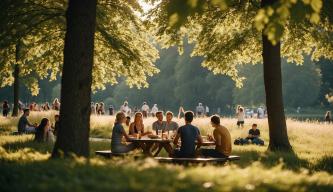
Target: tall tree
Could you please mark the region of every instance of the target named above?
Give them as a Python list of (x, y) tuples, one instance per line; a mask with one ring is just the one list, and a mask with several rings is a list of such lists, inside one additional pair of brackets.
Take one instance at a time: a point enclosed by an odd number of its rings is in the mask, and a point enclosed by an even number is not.
[(14, 80), (13, 90), (14, 96), (14, 105), (12, 113), (12, 116), (18, 116), (19, 108), (19, 89), (20, 89), (19, 85), (20, 71), (20, 67), (18, 63), (19, 59), (20, 49), (20, 45), (18, 42), (15, 47), (15, 57), (16, 63), (14, 69), (14, 76), (13, 74)]
[(52, 155), (53, 157), (57, 157), (61, 154), (60, 150), (67, 156), (73, 153), (80, 156), (89, 157), (89, 138), (90, 116), (91, 87), (92, 83), (92, 72), (94, 53), (94, 36), (96, 24), (96, 12), (97, 0), (69, 0), (66, 16), (67, 25), (66, 30), (64, 54), (64, 62), (62, 74), (62, 80), (61, 97), (62, 105), (60, 111), (60, 126), (58, 135)]
[[(269, 132), (270, 140), (268, 148), (273, 151), (280, 150), (288, 151), (292, 149), (288, 139), (287, 128), (284, 111), (282, 87), (281, 57), (281, 45), (280, 40), (274, 44), (269, 40), (264, 27), (262, 35), (262, 43), (263, 51), (262, 55), (263, 59), (264, 74), (264, 78), (266, 98), (266, 103), (268, 116)], [(261, 4), (263, 9), (268, 6), (278, 2), (278, 0), (262, 0)]]
[[(182, 38), (186, 35), (190, 40), (194, 41), (196, 45), (192, 55), (197, 56), (203, 56), (205, 59), (202, 65), (216, 74), (226, 74), (232, 77), (240, 87), (243, 79), (239, 77), (237, 67), (241, 64), (268, 62), (273, 61), (272, 66), (265, 67), (265, 72), (268, 73), (265, 80), (271, 80), (268, 76), (272, 74), (271, 68), (280, 69), (280, 54), (291, 62), (302, 63), (304, 54), (311, 54), (313, 59), (317, 59), (322, 56), (332, 59), (332, 52), (333, 48), (332, 43), (328, 40), (332, 31), (329, 23), (324, 20), (320, 22), (320, 12), (322, 5), (322, 0), (304, 1), (273, 1), (276, 2), (264, 7), (260, 7), (260, 1), (238, 1), (224, 0), (204, 1), (182, 0), (175, 0), (173, 1), (162, 1), (152, 10), (148, 16), (152, 21), (152, 25), (155, 30), (155, 34), (167, 45), (177, 44), (182, 46)], [(281, 113), (269, 118), (271, 122), (270, 125), (277, 123), (271, 130), (280, 129), (276, 131), (281, 133), (277, 138), (284, 137), (281, 143), (274, 142), (275, 138), (269, 138), (273, 141), (269, 148), (273, 150), (290, 150), (290, 147), (285, 129), (281, 83), (281, 71), (274, 75), (275, 83), (265, 82), (268, 95), (279, 94), (273, 98), (279, 99), (275, 104), (279, 107), (276, 113)], [(281, 48), (279, 42), (283, 36), (283, 43)], [(274, 107), (273, 103), (268, 103), (268, 107)], [(275, 137), (275, 134), (270, 134), (271, 137)], [(151, 0), (152, 3), (157, 1)]]

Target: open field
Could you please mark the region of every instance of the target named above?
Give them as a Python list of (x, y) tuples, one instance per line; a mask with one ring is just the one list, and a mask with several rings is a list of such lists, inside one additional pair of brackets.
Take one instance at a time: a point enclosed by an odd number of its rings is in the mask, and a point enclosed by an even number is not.
[[(246, 120), (246, 128), (238, 129), (235, 124), (237, 120), (226, 118), (222, 119), (222, 123), (230, 130), (233, 139), (246, 136), (247, 131), (252, 123), (257, 123), (260, 129), (266, 146), (262, 147), (253, 145), (243, 146), (233, 146), (233, 154), (241, 156), (241, 160), (224, 166), (193, 166), (185, 167), (181, 166), (160, 164), (149, 158), (140, 158), (136, 160), (130, 156), (124, 159), (117, 159), (107, 160), (94, 156), (94, 150), (109, 149), (110, 142), (91, 142), (91, 160), (87, 160), (78, 158), (74, 161), (66, 160), (48, 160), (54, 144), (46, 144), (34, 143), (32, 135), (18, 136), (9, 136), (10, 131), (16, 130), (17, 119), (0, 117), (0, 191), (100, 191), (104, 190), (113, 191), (296, 191), (319, 191), (328, 192), (333, 191), (333, 125), (324, 124), (316, 122), (302, 122), (291, 120), (287, 120), (289, 137), (295, 153), (272, 153), (266, 151), (268, 140), (268, 129), (266, 120), (250, 119)], [(101, 117), (93, 116), (91, 120), (91, 136), (109, 138), (112, 131), (113, 117), (105, 116)], [(212, 131), (208, 118), (195, 119), (194, 124), (200, 127), (202, 135)], [(38, 122), (43, 117), (52, 117), (53, 113), (33, 113), (28, 119), (32, 122)], [(150, 118), (145, 120), (146, 129), (151, 130), (151, 123), (155, 120)], [(182, 120), (177, 120), (179, 124), (183, 124)]]

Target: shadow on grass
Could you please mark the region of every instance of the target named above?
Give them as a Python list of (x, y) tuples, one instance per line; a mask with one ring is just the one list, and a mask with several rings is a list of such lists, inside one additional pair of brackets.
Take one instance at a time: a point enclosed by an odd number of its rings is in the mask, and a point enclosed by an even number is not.
[(292, 153), (282, 152), (273, 152), (265, 151), (267, 152), (251, 151), (234, 151), (233, 153), (238, 155), (242, 158), (240, 160), (235, 162), (235, 164), (239, 165), (239, 166), (244, 168), (248, 166), (249, 164), (253, 162), (258, 161), (263, 165), (268, 168), (274, 167), (282, 162), (284, 163), (284, 168), (296, 171), (300, 170), (302, 168), (310, 168), (310, 164), (307, 160), (301, 159), (295, 153), (291, 152)]
[[(19, 141), (2, 145), (3, 148), (9, 153), (14, 153), (20, 150), (28, 148), (32, 150), (43, 154), (48, 153), (52, 153), (54, 143), (40, 143), (33, 141), (33, 139), (25, 141)], [(100, 150), (105, 150), (110, 149), (110, 142), (105, 141), (100, 141), (96, 142), (90, 142), (90, 153), (91, 157), (94, 157), (95, 155), (95, 151)]]
[(333, 174), (333, 156), (326, 156), (324, 157), (318, 161), (318, 162), (314, 167), (315, 170), (327, 171), (328, 172), (332, 174)]

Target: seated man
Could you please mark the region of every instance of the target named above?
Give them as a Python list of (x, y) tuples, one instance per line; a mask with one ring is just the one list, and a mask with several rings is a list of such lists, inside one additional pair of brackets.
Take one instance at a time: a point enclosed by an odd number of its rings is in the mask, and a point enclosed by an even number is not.
[(261, 130), (257, 129), (257, 124), (253, 124), (251, 129), (250, 129), (248, 134), (249, 134), (247, 138), (245, 139), (250, 140), (251, 140), (252, 143), (258, 145), (264, 145), (264, 141), (259, 138), (260, 136), (260, 131)]
[(220, 124), (220, 117), (216, 115), (215, 115), (211, 117), (211, 123), (214, 128), (213, 135), (213, 137), (209, 136), (209, 140), (215, 141), (216, 146), (215, 149), (203, 149), (201, 150), (201, 154), (206, 157), (212, 157), (216, 158), (227, 157), (231, 154), (232, 147), (230, 134), (227, 128), (221, 125)]
[(196, 156), (196, 142), (197, 140), (198, 144), (199, 147), (202, 143), (202, 137), (201, 137), (199, 129), (191, 124), (193, 120), (194, 114), (192, 111), (187, 111), (185, 114), (185, 125), (178, 128), (177, 134), (173, 142), (176, 146), (177, 144), (178, 146), (179, 138), (181, 139), (181, 143), (180, 150), (176, 149), (173, 152), (172, 156), (180, 158), (191, 158)]
[(169, 132), (168, 133), (168, 134), (172, 134), (170, 133), (173, 132), (177, 131), (177, 130), (179, 127), (178, 123), (174, 121), (172, 121), (173, 115), (173, 113), (169, 111), (166, 114), (166, 120), (165, 131)]
[(29, 109), (24, 109), (24, 113), (23, 114), (20, 118), (18, 124), (18, 131), (20, 134), (25, 133), (34, 133), (36, 128), (37, 127), (29, 123), (28, 118), (27, 120), (28, 115), (29, 117), (30, 111)]
[(156, 121), (152, 124), (152, 128), (155, 132), (156, 130), (156, 135), (158, 135), (159, 131), (162, 132), (164, 132), (165, 131), (166, 123), (167, 122), (163, 121), (163, 112), (161, 111), (157, 111), (159, 112), (156, 112), (157, 121)]

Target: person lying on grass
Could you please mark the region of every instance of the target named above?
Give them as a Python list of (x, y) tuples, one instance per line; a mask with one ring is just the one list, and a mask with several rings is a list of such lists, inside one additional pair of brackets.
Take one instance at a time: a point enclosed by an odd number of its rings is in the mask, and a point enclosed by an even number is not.
[(181, 144), (180, 149), (174, 149), (170, 155), (173, 157), (184, 158), (192, 158), (196, 156), (196, 140), (199, 147), (201, 145), (203, 141), (198, 128), (192, 125), (191, 123), (193, 120), (194, 114), (192, 111), (189, 111), (185, 112), (185, 125), (178, 128), (177, 134), (173, 142), (177, 147), (180, 138)]
[(148, 132), (145, 132), (144, 127), (143, 120), (143, 116), (141, 112), (137, 112), (136, 114), (135, 112), (134, 122), (131, 123), (129, 127), (129, 135), (136, 136), (138, 133), (141, 136), (147, 135), (152, 133)]
[(213, 133), (213, 137), (210, 135), (207, 136), (210, 141), (214, 141), (216, 145), (214, 149), (201, 149), (201, 155), (205, 157), (209, 157), (220, 158), (227, 157), (232, 154), (231, 153), (232, 150), (231, 137), (229, 132), (228, 129), (220, 124), (220, 117), (216, 115), (215, 115), (211, 117), (211, 124), (214, 128)]
[(54, 136), (51, 130), (50, 122), (47, 118), (43, 118), (41, 121), (41, 122), (37, 128), (36, 127), (35, 137), (35, 141), (40, 142), (53, 142), (54, 140)]
[(251, 141), (251, 143), (258, 145), (264, 145), (264, 141), (258, 137), (260, 137), (260, 131), (257, 127), (257, 124), (254, 123), (252, 126), (253, 127), (249, 130), (248, 135), (246, 139), (247, 141)]
[(126, 153), (135, 149), (136, 147), (134, 143), (128, 144), (123, 143), (122, 140), (124, 136), (127, 142), (130, 138), (125, 131), (122, 124), (125, 123), (126, 119), (125, 113), (121, 112), (117, 112), (115, 122), (112, 132), (112, 134), (111, 149), (113, 153)]

